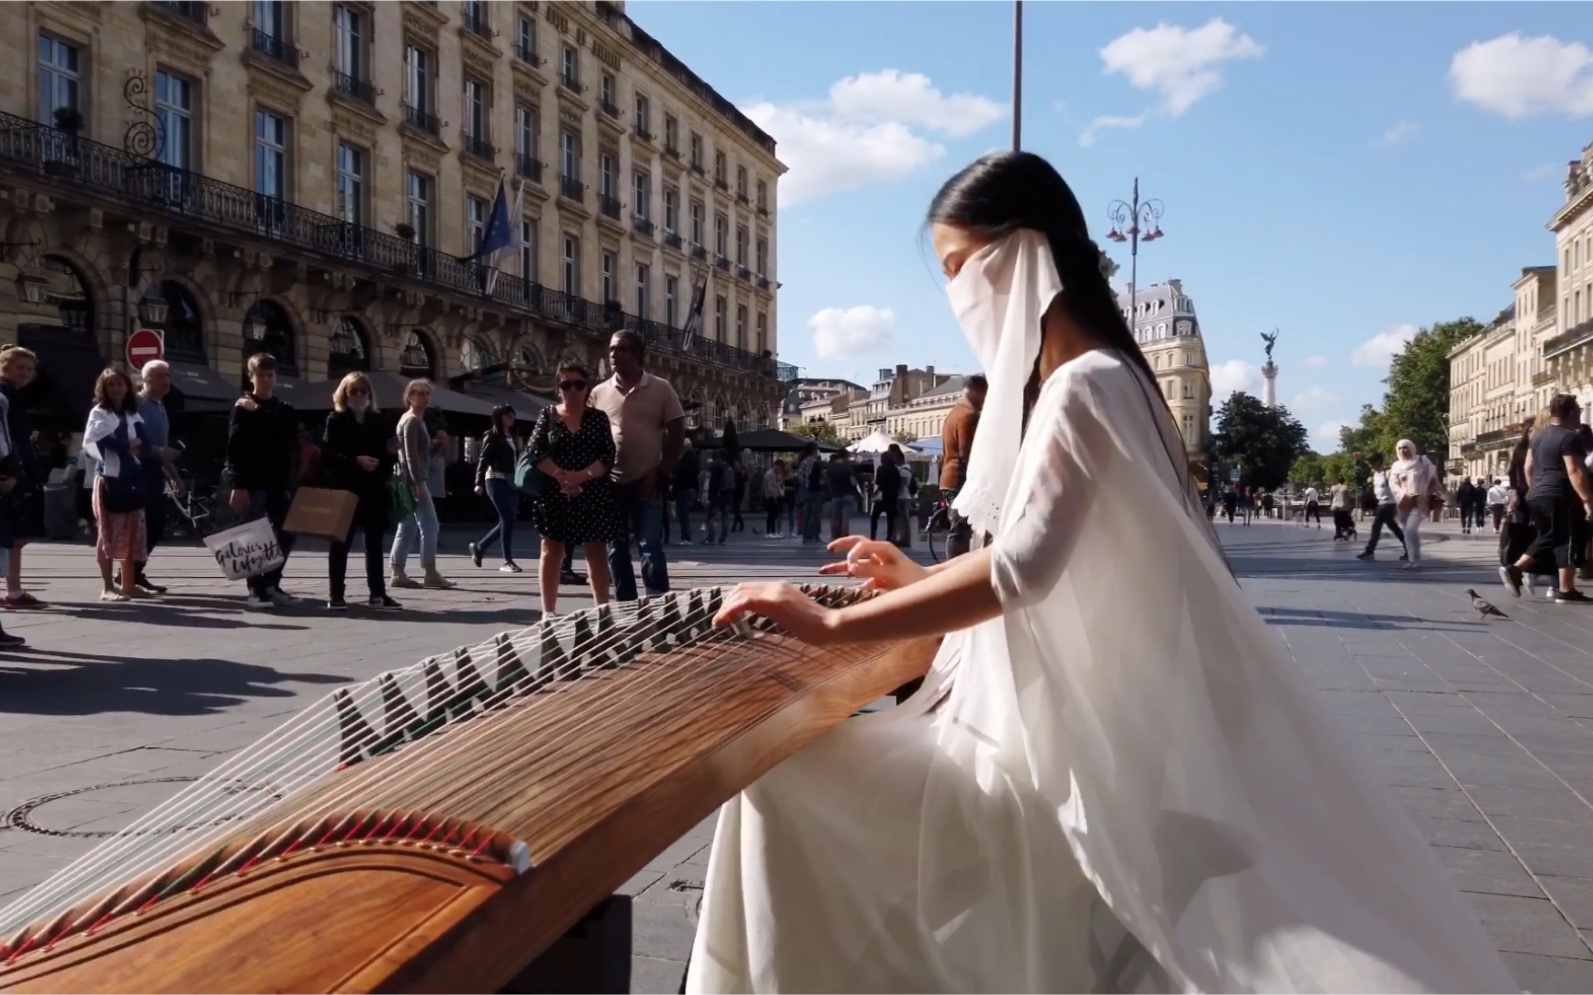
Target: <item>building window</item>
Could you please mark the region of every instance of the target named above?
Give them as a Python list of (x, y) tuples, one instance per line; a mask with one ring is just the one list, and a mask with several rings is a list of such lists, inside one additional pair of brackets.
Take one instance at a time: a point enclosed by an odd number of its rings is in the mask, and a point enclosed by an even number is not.
[(466, 213), (467, 233), (466, 246), (473, 252), (479, 249), (486, 230), (488, 218), (488, 208), (487, 203), (484, 199), (473, 196), (467, 196), (467, 209)]
[(645, 136), (650, 135), (650, 105), (649, 98), (642, 94), (638, 93), (635, 98), (635, 117), (634, 126), (637, 131)]
[(721, 150), (716, 150), (714, 158), (714, 177), (717, 182), (722, 184), (727, 182), (727, 158), (725, 153)]
[(414, 243), (421, 246), (432, 246), (431, 194), (432, 182), (430, 177), (421, 173), (412, 171), (408, 173), (407, 186), (408, 217), (410, 226), (414, 229)]
[(193, 151), (195, 144), (192, 115), (195, 103), (195, 84), (183, 77), (163, 69), (156, 72), (156, 109), (165, 139), (160, 149), (160, 161), (167, 166), (185, 170), (193, 168)]
[(715, 307), (715, 341), (725, 342), (726, 338), (726, 323), (727, 315), (726, 298), (722, 296), (716, 296)]
[(41, 33), (38, 40), (38, 74), (39, 122), (52, 127), (56, 124), (55, 112), (59, 109), (81, 110), (79, 87), (80, 83), (80, 52), (77, 46)]
[(338, 146), (337, 165), (337, 205), (338, 215), (344, 222), (355, 225), (362, 225), (365, 166), (365, 151), (341, 141)]
[(666, 187), (663, 194), (664, 217), (663, 221), (666, 232), (673, 233), (678, 233), (678, 204), (679, 194), (677, 189)]
[(615, 107), (615, 79), (612, 73), (604, 72), (600, 74), (599, 100), (606, 107)]
[(725, 214), (717, 213), (715, 220), (715, 252), (721, 258), (728, 258), (728, 220)]
[(767, 184), (765, 180), (759, 179), (756, 184), (756, 206), (760, 209), (766, 211), (768, 207), (767, 194)]
[(580, 176), (580, 151), (579, 136), (575, 133), (567, 130), (560, 133), (561, 163), (562, 176), (572, 181), (578, 181)]
[(738, 305), (736, 311), (736, 347), (745, 351), (747, 347), (746, 339), (748, 310), (745, 305)]
[(518, 18), (516, 38), (516, 54), (521, 60), (535, 65), (538, 61), (536, 55), (537, 43), (535, 20), (522, 15)]
[(570, 89), (579, 90), (580, 86), (579, 59), (578, 51), (573, 46), (565, 45), (562, 50), (562, 82)]
[(679, 327), (678, 316), (678, 296), (679, 288), (678, 277), (671, 275), (666, 275), (665, 284), (665, 320), (668, 327), (672, 328)]
[(365, 334), (355, 318), (345, 316), (339, 322), (331, 337), (328, 361), (329, 372), (334, 379), (353, 371), (369, 372), (369, 353), (365, 343)]
[(603, 252), (600, 257), (601, 281), (601, 295), (604, 305), (615, 299), (614, 274), (614, 254), (607, 252)]
[(515, 147), (517, 154), (528, 160), (534, 160), (537, 155), (537, 145), (538, 123), (536, 111), (526, 106), (516, 106), (516, 117)]
[(539, 247), (539, 224), (536, 218), (524, 218), (521, 223), (520, 242), (520, 274), (527, 282), (539, 283), (538, 253)]
[(264, 110), (256, 110), (256, 143), (255, 170), (256, 193), (277, 200), (284, 200), (288, 197), (287, 178), (287, 122), (283, 117)]
[(485, 143), (489, 138), (491, 103), (488, 85), (482, 81), (467, 77), (464, 86), (465, 117), (464, 134), (469, 137)]
[(648, 220), (650, 216), (650, 185), (651, 177), (646, 171), (636, 171), (634, 178), (634, 185), (632, 211), (634, 217), (643, 220)]
[(736, 174), (736, 192), (740, 197), (745, 198), (748, 193), (748, 173), (746, 167), (737, 165)]
[(615, 193), (615, 160), (613, 156), (603, 152), (600, 156), (599, 165), (599, 182), (600, 192), (603, 196), (613, 198)]
[(702, 246), (704, 242), (705, 208), (703, 202), (693, 200), (690, 207), (691, 217), (691, 241), (694, 246)]
[(405, 103), (417, 115), (423, 117), (434, 114), (434, 58), (431, 51), (411, 43), (405, 46)]
[(1184, 381), (1182, 385), (1182, 395), (1184, 400), (1193, 400), (1193, 385), (1188, 381)]
[(366, 31), (363, 15), (354, 8), (338, 3), (334, 8), (334, 63), (336, 71), (354, 82), (365, 82), (368, 77), (365, 55)]
[(253, 29), (274, 41), (287, 42), (289, 38), (288, 4), (280, 0), (256, 0), (253, 5)]
[(738, 226), (736, 240), (736, 261), (738, 266), (746, 266), (747, 262), (749, 235), (748, 230), (745, 226)]
[(690, 136), (690, 165), (701, 170), (703, 163), (703, 153), (704, 149), (703, 140), (700, 134), (693, 132)]
[(637, 264), (636, 269), (635, 316), (646, 320), (650, 314), (650, 267), (644, 264)]
[(767, 313), (759, 312), (756, 317), (756, 345), (757, 353), (761, 356), (764, 352), (768, 351), (767, 338)]
[(579, 250), (579, 239), (572, 235), (565, 234), (563, 240), (563, 289), (566, 294), (572, 296), (580, 296)]
[(756, 248), (756, 253), (755, 266), (756, 272), (759, 277), (765, 277), (768, 271), (767, 264), (767, 252), (768, 244), (766, 238), (761, 237), (757, 239)]
[(664, 143), (667, 150), (678, 153), (678, 119), (673, 115), (666, 114), (664, 118)]

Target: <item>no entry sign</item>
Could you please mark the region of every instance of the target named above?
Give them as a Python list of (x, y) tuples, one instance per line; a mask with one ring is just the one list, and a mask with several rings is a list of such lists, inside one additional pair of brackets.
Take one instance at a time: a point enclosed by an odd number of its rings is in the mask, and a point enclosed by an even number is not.
[(126, 357), (130, 368), (134, 371), (141, 371), (146, 364), (152, 361), (162, 359), (164, 355), (164, 341), (162, 332), (154, 329), (140, 328), (129, 335), (126, 347)]

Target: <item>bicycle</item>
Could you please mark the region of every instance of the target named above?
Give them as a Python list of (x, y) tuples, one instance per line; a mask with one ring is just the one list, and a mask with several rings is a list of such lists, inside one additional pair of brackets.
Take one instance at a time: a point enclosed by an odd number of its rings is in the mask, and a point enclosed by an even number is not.
[(935, 505), (924, 526), (923, 533), (931, 558), (937, 564), (945, 558), (945, 545), (954, 528), (951, 517), (951, 501), (955, 498), (953, 493), (941, 497)]
[(164, 496), (176, 511), (176, 515), (169, 520), (168, 528), (187, 534), (189, 538), (202, 539), (220, 530), (220, 524), (216, 520), (213, 501), (198, 494), (194, 478), (190, 475), (182, 477), (183, 492), (181, 496), (175, 494), (168, 483), (164, 490)]

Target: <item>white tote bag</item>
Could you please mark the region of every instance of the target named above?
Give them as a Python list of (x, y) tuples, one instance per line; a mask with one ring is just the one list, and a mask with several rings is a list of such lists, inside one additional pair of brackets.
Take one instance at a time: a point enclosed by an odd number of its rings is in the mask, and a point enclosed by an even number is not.
[(204, 538), (204, 543), (215, 558), (225, 577), (230, 580), (238, 580), (263, 574), (282, 566), (286, 558), (267, 517), (262, 517), (244, 524)]

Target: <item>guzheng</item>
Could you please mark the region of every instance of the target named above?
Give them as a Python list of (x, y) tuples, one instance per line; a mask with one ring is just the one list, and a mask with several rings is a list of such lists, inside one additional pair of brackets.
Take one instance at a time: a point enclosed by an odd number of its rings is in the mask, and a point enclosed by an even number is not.
[[(709, 587), (562, 616), (336, 691), (225, 763), (0, 912), (0, 989), (24, 992), (131, 991), (499, 991), (586, 913), (717, 807), (818, 735), (927, 669), (936, 641), (821, 650), (796, 642), (764, 620), (733, 628), (711, 626), (723, 594)], [(809, 594), (839, 606), (865, 596), (859, 589), (813, 586)]]

